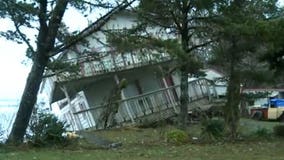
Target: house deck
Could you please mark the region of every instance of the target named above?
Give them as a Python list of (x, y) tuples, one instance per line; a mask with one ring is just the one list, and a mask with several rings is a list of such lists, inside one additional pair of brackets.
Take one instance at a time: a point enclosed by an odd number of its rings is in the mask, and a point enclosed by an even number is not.
[[(93, 115), (94, 121), (96, 123), (88, 123), (88, 121), (84, 124), (79, 124), (79, 130), (86, 128), (94, 128), (99, 129), (104, 128), (100, 116), (108, 106), (119, 106), (117, 112), (113, 114), (113, 117), (107, 117), (115, 119), (115, 125), (123, 125), (127, 123), (137, 124), (147, 122), (152, 122), (160, 120), (169, 118), (179, 113), (179, 109), (180, 85), (173, 86), (136, 96), (135, 96), (115, 102), (111, 104), (105, 104), (103, 105), (90, 107), (89, 109), (81, 110), (73, 113), (77, 120), (77, 122), (83, 122), (83, 119), (86, 119), (88, 114)], [(189, 82), (189, 98), (188, 96), (189, 103), (188, 110), (189, 112), (195, 108), (205, 109), (209, 108), (213, 101), (213, 99), (217, 97), (215, 88), (209, 80), (202, 78)], [(110, 126), (114, 125), (109, 122), (108, 123), (109, 127)]]

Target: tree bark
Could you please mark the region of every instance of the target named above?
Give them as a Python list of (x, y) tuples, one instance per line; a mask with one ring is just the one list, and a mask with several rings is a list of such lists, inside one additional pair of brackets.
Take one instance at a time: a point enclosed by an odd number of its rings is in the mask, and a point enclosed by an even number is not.
[(233, 56), (230, 63), (230, 71), (229, 82), (227, 90), (227, 101), (225, 106), (224, 107), (224, 116), (226, 125), (229, 131), (230, 137), (231, 140), (235, 140), (237, 137), (237, 132), (240, 116), (239, 103), (240, 105), (240, 74), (237, 70), (235, 65), (237, 64), (235, 57)]
[[(188, 52), (189, 45), (189, 41), (190, 37), (189, 38), (188, 19), (188, 11), (190, 10), (185, 9), (183, 10), (182, 11), (182, 24), (180, 29), (182, 50), (183, 50), (183, 55), (181, 55), (179, 56), (179, 60), (181, 64), (180, 69), (181, 73), (180, 92), (181, 90), (180, 101), (180, 108), (179, 119), (179, 123), (178, 125), (180, 129), (185, 130), (187, 125), (187, 123), (188, 117), (187, 119), (188, 111), (189, 99), (188, 81), (188, 71), (187, 69), (189, 65), (187, 59), (189, 55), (190, 57), (190, 52)], [(186, 8), (186, 4), (182, 4), (184, 5), (184, 8)]]
[(188, 110), (189, 98), (188, 100), (189, 95), (188, 90), (188, 74), (184, 68), (182, 66), (181, 70), (181, 74), (180, 89), (181, 94), (180, 97), (180, 108), (179, 119), (179, 123), (178, 125), (180, 129), (185, 130), (188, 118), (187, 119)]
[(26, 85), (24, 90), (16, 117), (15, 121), (12, 128), (11, 132), (8, 138), (7, 143), (14, 144), (20, 144), (23, 140), (32, 112), (37, 99), (37, 95), (43, 75), (45, 67), (46, 66), (48, 61), (48, 57), (46, 57), (42, 54), (37, 54), (36, 58), (34, 58), (34, 63), (32, 66), (31, 70), (27, 79)]
[(15, 145), (22, 143), (24, 136), (26, 132), (33, 109), (36, 102), (39, 88), (42, 81), (45, 68), (47, 66), (49, 59), (49, 54), (53, 51), (56, 37), (59, 28), (65, 11), (69, 0), (57, 0), (49, 20), (46, 18), (48, 17), (47, 4), (48, 3), (46, 0), (38, 1), (39, 5), (39, 10), (38, 15), (40, 27), (39, 26), (39, 31), (37, 39), (37, 50), (33, 57), (33, 64), (31, 70), (27, 79), (26, 85), (20, 103), (18, 112), (10, 134), (8, 138), (7, 143)]

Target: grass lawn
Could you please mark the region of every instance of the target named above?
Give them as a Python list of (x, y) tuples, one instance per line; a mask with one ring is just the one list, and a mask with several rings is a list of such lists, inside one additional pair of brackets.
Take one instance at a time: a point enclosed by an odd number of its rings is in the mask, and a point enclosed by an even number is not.
[[(106, 150), (100, 149), (85, 148), (77, 147), (79, 148), (59, 149), (30, 149), (23, 147), (19, 149), (6, 151), (0, 149), (0, 160), (76, 160), (144, 160), (180, 160), (184, 159), (189, 160), (255, 160), (253, 159), (262, 160), (284, 160), (284, 139), (278, 139), (274, 138), (270, 140), (243, 141), (234, 143), (224, 143), (202, 144), (198, 144), (190, 143), (183, 145), (176, 146), (171, 144), (166, 143), (163, 137), (163, 133), (171, 127), (165, 127), (167, 128), (149, 129), (140, 129), (134, 128), (118, 129), (106, 131), (96, 131), (95, 134), (107, 137), (112, 140), (122, 142), (123, 146), (119, 148)], [(276, 123), (274, 122), (260, 122), (248, 120), (241, 120), (241, 129), (250, 132), (254, 128), (259, 128), (264, 127), (270, 130)]]

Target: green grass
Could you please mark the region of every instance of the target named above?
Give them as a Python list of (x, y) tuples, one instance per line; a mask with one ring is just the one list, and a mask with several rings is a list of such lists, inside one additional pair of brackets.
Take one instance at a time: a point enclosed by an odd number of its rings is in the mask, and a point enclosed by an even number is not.
[[(261, 140), (255, 141), (244, 141), (233, 143), (228, 143), (196, 144), (191, 143), (183, 145), (178, 145), (178, 146), (166, 143), (163, 135), (166, 131), (171, 129), (172, 127), (168, 126), (163, 128), (153, 129), (149, 128), (145, 129), (133, 128), (117, 129), (105, 131), (96, 131), (95, 134), (106, 137), (112, 140), (122, 142), (123, 146), (117, 149), (111, 149), (107, 150), (99, 149), (87, 149), (83, 147), (78, 147), (66, 149), (30, 149), (23, 147), (12, 150), (0, 150), (0, 159), (7, 160), (88, 160), (148, 160), (218, 160), (222, 159), (227, 160), (241, 160), (245, 159), (250, 160), (250, 159), (265, 160), (284, 160), (284, 139)], [(247, 120), (241, 120), (241, 129), (248, 132), (252, 132), (259, 127), (267, 127), (268, 129), (272, 129), (274, 125), (279, 124), (274, 122), (262, 122)], [(192, 126), (191, 134), (198, 134), (198, 125)]]

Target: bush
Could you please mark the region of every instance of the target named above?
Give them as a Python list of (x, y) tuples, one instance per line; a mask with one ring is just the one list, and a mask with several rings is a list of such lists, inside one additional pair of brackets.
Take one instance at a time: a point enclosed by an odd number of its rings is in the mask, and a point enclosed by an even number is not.
[(278, 125), (274, 127), (273, 130), (274, 135), (281, 137), (284, 137), (284, 125)]
[(205, 141), (213, 141), (218, 140), (224, 136), (224, 127), (225, 125), (223, 120), (215, 119), (216, 120), (210, 119), (206, 119), (202, 121), (201, 135), (201, 139)]
[(166, 132), (165, 137), (167, 142), (172, 143), (178, 145), (184, 144), (188, 142), (189, 142), (189, 136), (185, 131), (177, 129), (176, 129)]
[(266, 140), (264, 139), (268, 140), (272, 138), (273, 138), (273, 134), (272, 133), (269, 129), (261, 127), (257, 128), (257, 130), (253, 132), (249, 135), (248, 136), (247, 138), (249, 138), (253, 140), (253, 139), (260, 140)]
[(254, 135), (253, 136), (257, 138), (271, 139), (270, 138), (272, 137), (272, 133), (266, 128), (259, 128), (253, 133)]
[(50, 146), (59, 145), (57, 146), (62, 146), (67, 144), (67, 138), (62, 134), (66, 132), (67, 127), (66, 123), (59, 121), (57, 117), (55, 115), (48, 113), (37, 113), (39, 114), (33, 116), (30, 122), (29, 130), (30, 132), (26, 137), (28, 141), (28, 142), (37, 147)]

